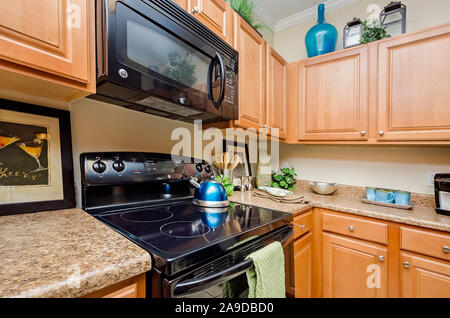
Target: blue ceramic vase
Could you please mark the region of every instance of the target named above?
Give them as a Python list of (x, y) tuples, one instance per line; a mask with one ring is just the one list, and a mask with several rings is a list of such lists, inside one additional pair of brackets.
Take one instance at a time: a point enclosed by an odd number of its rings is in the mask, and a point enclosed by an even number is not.
[(306, 35), (305, 41), (308, 57), (311, 57), (335, 51), (338, 33), (336, 28), (332, 25), (324, 22), (324, 14), (325, 8), (323, 3), (318, 6), (318, 23), (309, 30)]

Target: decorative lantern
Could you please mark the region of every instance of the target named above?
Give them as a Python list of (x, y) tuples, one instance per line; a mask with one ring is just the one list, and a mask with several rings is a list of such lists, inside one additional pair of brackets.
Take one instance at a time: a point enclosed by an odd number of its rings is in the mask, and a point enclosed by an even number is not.
[[(402, 4), (399, 0), (395, 2), (391, 2), (385, 6), (383, 10), (380, 14), (380, 19), (381, 27), (387, 30), (390, 35), (396, 35), (400, 34), (398, 30), (401, 25), (401, 34), (406, 33), (406, 5)], [(388, 31), (389, 27), (391, 31)], [(394, 31), (391, 30), (394, 29)]]
[(344, 37), (343, 38), (343, 48), (347, 48), (359, 45), (360, 44), (363, 30), (364, 27), (361, 20), (360, 19), (355, 17), (355, 18), (348, 22), (344, 28), (343, 33)]

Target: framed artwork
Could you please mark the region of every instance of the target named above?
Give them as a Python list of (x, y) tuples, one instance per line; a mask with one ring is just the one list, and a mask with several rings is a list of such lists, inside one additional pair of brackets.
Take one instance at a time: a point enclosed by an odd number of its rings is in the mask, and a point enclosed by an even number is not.
[(60, 209), (73, 208), (75, 204), (75, 198), (71, 139), (70, 115), (68, 111), (54, 109), (18, 102), (0, 99), (0, 215), (17, 214)]
[(249, 152), (248, 145), (244, 143), (240, 143), (233, 141), (223, 140), (223, 151), (225, 152), (230, 151), (238, 154), (240, 158), (240, 162), (234, 171), (234, 176), (235, 178), (243, 176), (252, 176), (251, 165), (249, 161)]

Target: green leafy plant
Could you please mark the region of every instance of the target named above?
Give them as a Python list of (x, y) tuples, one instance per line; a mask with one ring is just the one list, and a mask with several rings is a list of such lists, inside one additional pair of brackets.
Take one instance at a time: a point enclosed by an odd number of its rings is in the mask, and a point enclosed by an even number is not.
[(220, 183), (224, 186), (227, 196), (231, 196), (234, 192), (234, 185), (231, 181), (230, 177), (223, 177), (223, 175), (220, 175), (216, 177), (215, 180), (216, 181)]
[(272, 174), (272, 187), (286, 189), (290, 190), (294, 190), (295, 185), (296, 181), (295, 176), (297, 176), (296, 172), (295, 172), (294, 168), (282, 168), (280, 174), (278, 174), (274, 172)]
[(232, 8), (240, 14), (251, 26), (257, 30), (259, 30), (267, 27), (267, 26), (261, 23), (256, 22), (254, 18), (253, 12), (256, 5), (254, 1), (252, 0), (227, 0)]
[(171, 79), (187, 86), (192, 86), (196, 82), (197, 78), (195, 77), (196, 65), (191, 62), (191, 55), (188, 51), (183, 57), (177, 52), (172, 50), (168, 54), (169, 64), (167, 68), (161, 73)]
[(390, 37), (391, 36), (387, 33), (385, 29), (381, 27), (379, 21), (372, 22), (368, 22), (367, 20), (363, 22), (363, 24), (364, 28), (362, 34), (361, 40), (361, 44), (366, 44), (375, 41)]

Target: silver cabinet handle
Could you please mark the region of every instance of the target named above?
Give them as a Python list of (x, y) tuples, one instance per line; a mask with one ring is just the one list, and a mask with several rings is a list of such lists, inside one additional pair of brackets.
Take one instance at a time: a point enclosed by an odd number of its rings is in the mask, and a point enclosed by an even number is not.
[(349, 227), (349, 231), (354, 232), (355, 228), (354, 226), (350, 225)]
[(198, 6), (194, 6), (192, 10), (192, 12), (193, 14), (200, 13), (200, 8)]
[(450, 247), (448, 246), (443, 246), (443, 252), (447, 254), (450, 252)]
[(379, 136), (383, 136), (384, 134), (384, 130), (383, 132), (382, 130), (378, 132)]
[(383, 255), (381, 255), (377, 258), (382, 262), (385, 260), (385, 259)]
[(366, 134), (366, 131), (364, 130), (363, 130), (359, 133), (363, 136), (367, 135)]
[(303, 225), (294, 224), (295, 226), (301, 228), (301, 229), (305, 229), (306, 227), (306, 226), (302, 224)]
[(403, 267), (409, 269), (410, 267), (410, 263), (405, 261), (404, 263), (403, 261)]

